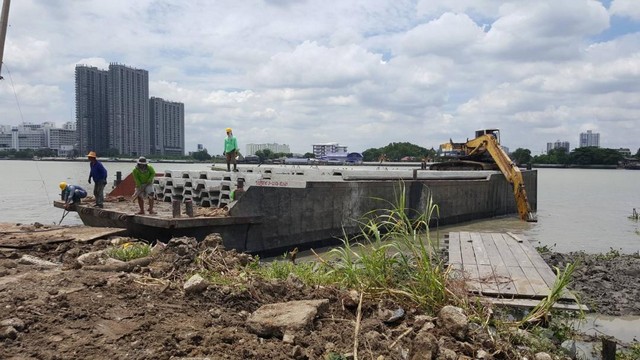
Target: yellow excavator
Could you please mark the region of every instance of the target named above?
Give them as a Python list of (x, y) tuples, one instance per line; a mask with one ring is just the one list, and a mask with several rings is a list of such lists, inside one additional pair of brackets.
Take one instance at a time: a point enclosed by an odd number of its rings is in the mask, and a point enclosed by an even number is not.
[(451, 140), (447, 143), (441, 144), (440, 147), (444, 157), (450, 160), (432, 164), (429, 170), (495, 170), (499, 169), (503, 174), (509, 183), (513, 184), (513, 190), (519, 215), (521, 219), (529, 222), (536, 222), (537, 218), (532, 211), (528, 200), (522, 175), (518, 167), (509, 157), (500, 145), (500, 133), (498, 129), (485, 129), (476, 131), (475, 138), (464, 143), (455, 143)]

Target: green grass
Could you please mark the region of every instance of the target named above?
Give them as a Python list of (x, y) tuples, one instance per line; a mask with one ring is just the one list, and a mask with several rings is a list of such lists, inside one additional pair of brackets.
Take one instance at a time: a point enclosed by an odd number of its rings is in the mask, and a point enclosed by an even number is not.
[(126, 243), (118, 247), (114, 247), (107, 249), (105, 253), (108, 257), (123, 261), (129, 261), (135, 259), (142, 258), (150, 255), (151, 251), (151, 245), (144, 243), (139, 243)]

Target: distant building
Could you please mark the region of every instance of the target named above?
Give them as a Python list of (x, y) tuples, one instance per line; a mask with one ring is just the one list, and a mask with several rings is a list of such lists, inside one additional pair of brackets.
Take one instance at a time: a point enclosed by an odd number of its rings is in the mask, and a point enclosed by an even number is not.
[[(137, 156), (150, 154), (171, 155), (184, 154), (184, 104), (167, 101), (159, 98), (149, 98), (149, 76), (146, 70), (138, 69), (111, 62), (107, 71), (92, 67), (77, 64), (75, 73), (76, 89), (76, 113), (77, 141), (80, 154), (93, 150), (100, 154), (112, 150), (117, 150), (119, 154)], [(153, 116), (149, 113), (153, 110)]]
[(590, 130), (586, 130), (588, 131), (585, 133), (580, 133), (579, 143), (579, 147), (600, 147), (600, 134), (598, 133), (594, 133)]
[(631, 150), (628, 148), (619, 148), (617, 151), (621, 154), (626, 157), (630, 157), (631, 155)]
[(204, 148), (203, 144), (197, 144), (197, 151), (199, 152), (204, 150)]
[(553, 150), (562, 148), (566, 150), (566, 152), (570, 152), (570, 143), (567, 141), (563, 141), (557, 140), (557, 141), (553, 143), (549, 142), (547, 144), (547, 153)]
[(336, 143), (328, 143), (324, 144), (313, 144), (313, 153), (316, 158), (321, 158), (328, 155), (328, 154), (332, 154), (347, 153), (347, 146), (343, 146)]
[(95, 67), (77, 65), (75, 69), (75, 90), (76, 112), (76, 125), (78, 150), (80, 154), (86, 154), (90, 151), (96, 151), (98, 155), (106, 152), (109, 148), (109, 133), (108, 86), (109, 71), (101, 70)]
[(288, 154), (290, 151), (289, 145), (285, 144), (272, 143), (260, 144), (255, 144), (247, 144), (246, 147), (247, 155), (252, 155), (259, 151), (264, 150), (269, 150), (273, 153), (284, 153)]
[(76, 123), (74, 122), (67, 122), (62, 125), (62, 129), (69, 130), (74, 130), (74, 132), (77, 128)]
[(163, 155), (184, 156), (184, 104), (175, 102), (166, 101), (160, 98), (151, 97), (149, 104), (150, 123), (151, 133), (151, 153), (157, 155)]
[(67, 156), (73, 151), (76, 140), (76, 131), (55, 127), (55, 123), (48, 122), (37, 124), (26, 122), (16, 126), (0, 126), (0, 150), (16, 149), (17, 151), (30, 149), (34, 150), (48, 148), (55, 150), (59, 156)]

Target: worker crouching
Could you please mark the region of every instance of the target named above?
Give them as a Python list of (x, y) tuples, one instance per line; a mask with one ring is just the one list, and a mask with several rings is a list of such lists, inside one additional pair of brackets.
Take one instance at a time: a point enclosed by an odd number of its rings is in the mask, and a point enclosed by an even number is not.
[(65, 182), (60, 182), (59, 186), (61, 190), (61, 200), (64, 201), (64, 209), (68, 210), (81, 202), (81, 199), (87, 197), (87, 191), (81, 187), (77, 185), (69, 185)]

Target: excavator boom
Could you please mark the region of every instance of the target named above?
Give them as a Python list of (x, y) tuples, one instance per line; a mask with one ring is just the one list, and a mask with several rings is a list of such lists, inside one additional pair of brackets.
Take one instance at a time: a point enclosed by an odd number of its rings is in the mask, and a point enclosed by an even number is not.
[[(532, 211), (528, 200), (523, 179), (522, 174), (518, 167), (509, 157), (499, 144), (497, 136), (497, 130), (492, 130), (484, 133), (480, 132), (476, 133), (477, 137), (464, 143), (451, 143), (451, 149), (458, 149), (463, 153), (465, 158), (479, 157), (488, 153), (495, 164), (500, 170), (510, 184), (512, 184), (515, 199), (519, 215), (521, 219), (529, 222), (536, 222), (537, 218)], [(479, 170), (491, 168), (494, 163), (489, 163), (477, 161), (459, 160), (458, 161), (438, 163), (434, 164), (429, 168), (432, 170), (459, 170), (474, 169)]]

